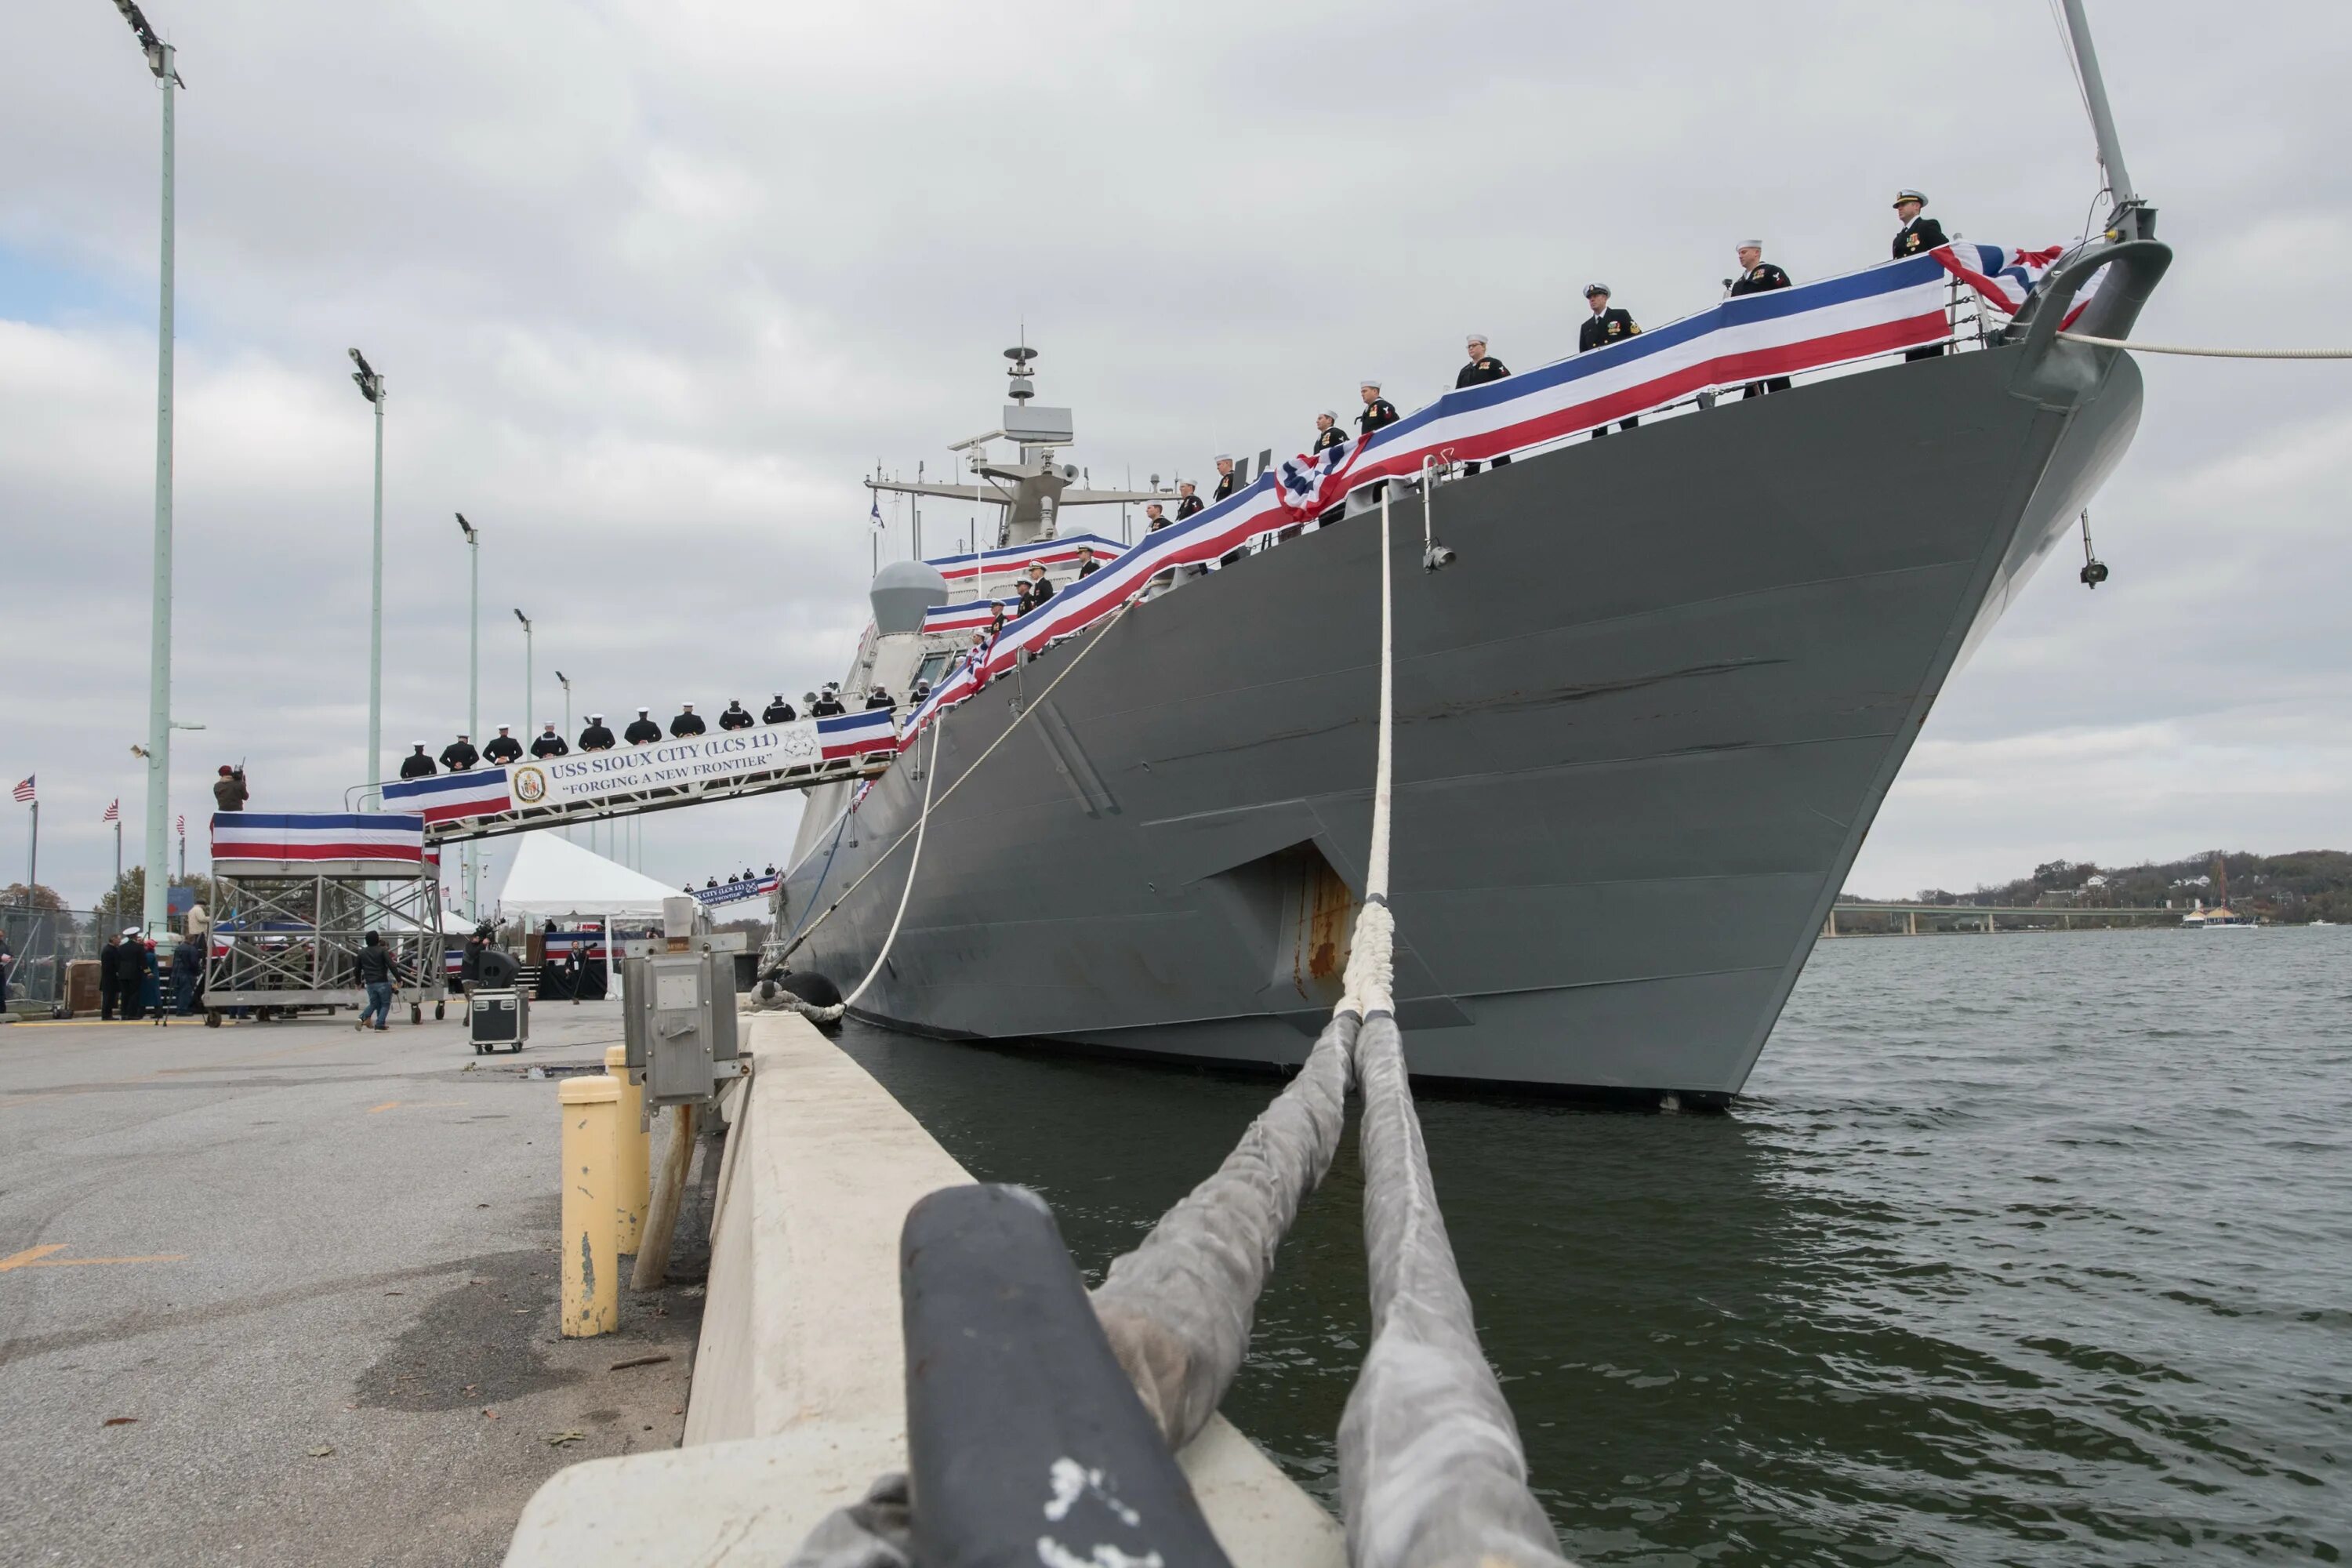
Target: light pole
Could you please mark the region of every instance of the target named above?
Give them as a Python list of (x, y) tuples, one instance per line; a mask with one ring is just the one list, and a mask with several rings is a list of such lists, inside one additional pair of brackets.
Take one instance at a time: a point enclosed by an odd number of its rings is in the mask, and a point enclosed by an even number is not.
[[(172, 588), (172, 521), (174, 260), (174, 89), (184, 86), (175, 68), (175, 49), (157, 36), (133, 0), (114, 0), (133, 32), (163, 93), (156, 479), (152, 558), (150, 705), (145, 823), (145, 864), (168, 870), (168, 803), (170, 744)], [(151, 875), (145, 881), (142, 929), (160, 936), (167, 931), (167, 875)]]
[(382, 705), (381, 701), (383, 543), (383, 512), (384, 382), (355, 346), (347, 352), (357, 368), (352, 374), (362, 394), (374, 409), (374, 459), (368, 730), (368, 777), (371, 786), (382, 780), (381, 753)]
[(518, 607), (512, 612), (524, 629), (526, 641), (526, 733), (535, 736), (537, 732), (532, 698), (535, 682), (533, 668), (533, 629), (531, 620)]
[[(468, 740), (478, 732), (478, 620), (479, 616), (478, 530), (459, 512), (454, 514), (468, 548), (470, 585), (469, 648)], [(477, 858), (474, 847), (469, 841), (465, 853), (467, 900), (469, 918), (478, 918)]]

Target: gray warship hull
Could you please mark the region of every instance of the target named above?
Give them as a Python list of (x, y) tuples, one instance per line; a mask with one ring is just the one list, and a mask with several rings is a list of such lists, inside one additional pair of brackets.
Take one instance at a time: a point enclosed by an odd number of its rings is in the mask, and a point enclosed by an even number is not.
[[(1945, 682), (2123, 455), (2138, 419), (2141, 381), (2127, 355), (2007, 346), (1855, 374), (1565, 447), (1435, 489), (1435, 531), (1460, 557), (1438, 574), (1421, 570), (1422, 500), (1402, 495), (1393, 508), (1397, 719), (1393, 882), (1400, 1016), (1417, 1077), (1506, 1084), (1732, 1095), (1743, 1087), (1886, 793)], [(887, 1024), (953, 1037), (1034, 1040), (1275, 1067), (1299, 1062), (1333, 1001), (1367, 847), (1378, 675), (1379, 521), (1359, 514), (1191, 582), (1055, 648), (944, 716), (934, 807), (898, 938), (856, 1011)], [(872, 966), (906, 888), (904, 848), (821, 922), (816, 920), (919, 816), (933, 742), (929, 731), (836, 830), (846, 785), (811, 797), (782, 901), (782, 924), (815, 927), (792, 962), (848, 988)]]

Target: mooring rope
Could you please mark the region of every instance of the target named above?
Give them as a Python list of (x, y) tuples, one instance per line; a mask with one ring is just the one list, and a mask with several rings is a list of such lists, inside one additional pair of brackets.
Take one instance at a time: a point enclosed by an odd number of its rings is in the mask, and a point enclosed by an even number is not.
[(1374, 1336), (1344, 1410), (1339, 1436), (1341, 1493), (1351, 1568), (1562, 1568), (1556, 1534), (1527, 1484), (1527, 1464), (1513, 1416), (1476, 1335), (1471, 1305), (1445, 1229), (1412, 1093), (1391, 991), (1393, 921), (1388, 906), (1392, 797), (1394, 637), (1389, 497), (1383, 490), (1381, 515), (1381, 710), (1366, 898), (1354, 935), (1341, 1010), (1360, 1011), (1364, 1022), (1355, 1039), (1355, 1071), (1364, 1105), (1358, 1134), (1364, 1177), (1364, 1230)]
[(2056, 335), (2067, 341), (2146, 353), (2244, 360), (2352, 360), (2352, 349), (2245, 349), (2173, 345), (2113, 339), (2061, 330)]

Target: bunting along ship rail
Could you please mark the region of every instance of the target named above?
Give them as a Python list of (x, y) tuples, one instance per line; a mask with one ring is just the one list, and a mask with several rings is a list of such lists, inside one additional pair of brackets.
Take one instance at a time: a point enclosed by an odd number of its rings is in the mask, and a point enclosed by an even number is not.
[[(1936, 695), (2120, 460), (2137, 424), (2143, 386), (2128, 354), (2060, 338), (2059, 331), (2122, 338), (2170, 258), (2138, 207), (2067, 258), (1966, 245), (1722, 306), (1612, 348), (1454, 395), (1360, 443), (1336, 472), (1299, 459), (1123, 554), (1083, 583), (1052, 563), (1061, 594), (1004, 628), (978, 670), (955, 676), (989, 570), (1070, 546), (1058, 513), (1106, 493), (1067, 489), (1066, 411), (1026, 408), (1029, 350), (1014, 351), (1012, 463), (971, 442), (974, 485), (875, 486), (1005, 504), (1004, 548), (941, 563), (886, 565), (844, 696), (949, 676), (880, 779), (812, 790), (778, 902), (776, 954), (845, 990), (872, 967), (908, 885), (906, 838), (931, 786), (936, 801), (898, 936), (857, 1011), (902, 1029), (1279, 1066), (1300, 1062), (1336, 998), (1365, 868), (1377, 679), (1379, 538), (1368, 482), (1391, 478), (1397, 581), (1394, 884), (1400, 1013), (1421, 1078), (1726, 1097), (1740, 1090)], [(1950, 337), (1944, 291), (1957, 278), (2011, 320), (1964, 351), (1909, 362), (1894, 352)], [(1588, 442), (1566, 437), (1718, 387), (1724, 402)], [(1743, 381), (1836, 367), (1784, 393), (1738, 401)], [(1454, 563), (1423, 571), (1425, 507)], [(1472, 475), (1450, 465), (1511, 450), (1517, 461)], [(1319, 525), (1281, 539), (1282, 525), (1328, 500)]]

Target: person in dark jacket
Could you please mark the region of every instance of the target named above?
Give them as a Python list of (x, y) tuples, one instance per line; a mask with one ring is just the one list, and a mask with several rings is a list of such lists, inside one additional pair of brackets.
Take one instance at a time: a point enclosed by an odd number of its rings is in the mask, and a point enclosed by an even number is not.
[(1182, 480), (1178, 483), (1180, 499), (1177, 505), (1176, 521), (1182, 521), (1205, 510), (1206, 503), (1196, 495), (1196, 487), (1193, 481)]
[[(1736, 249), (1740, 269), (1739, 276), (1731, 282), (1727, 297), (1737, 298), (1789, 288), (1792, 282), (1783, 269), (1761, 260), (1762, 246), (1759, 240), (1745, 240)], [(1791, 381), (1784, 376), (1744, 384), (1742, 400), (1790, 390)]]
[(769, 725), (794, 722), (798, 714), (793, 704), (788, 701), (782, 693), (777, 692), (761, 714), (761, 723)]
[(371, 1015), (375, 1020), (373, 1026), (379, 1033), (386, 1030), (394, 982), (399, 967), (393, 951), (383, 943), (378, 931), (366, 931), (362, 944), (354, 957), (355, 976), (363, 988), (367, 998), (354, 1026), (362, 1030), (369, 1029)]
[(846, 710), (839, 700), (837, 684), (828, 683), (824, 686), (812, 702), (809, 710), (812, 719), (844, 715)]
[[(1893, 208), (1903, 224), (1892, 240), (1891, 258), (1897, 260), (1933, 250), (1948, 243), (1938, 221), (1923, 216), (1927, 198), (1917, 190), (1907, 189), (1899, 191)], [(1905, 356), (1906, 362), (1939, 357), (1946, 350), (1941, 343), (1908, 350)]]
[(1222, 501), (1231, 497), (1238, 489), (1239, 480), (1235, 471), (1235, 459), (1230, 454), (1219, 454), (1215, 459), (1215, 468), (1220, 477), (1212, 495), (1212, 501)]
[(723, 731), (751, 728), (756, 722), (753, 717), (741, 704), (739, 700), (730, 700), (730, 703), (720, 715), (719, 721), (719, 728)]
[(1379, 381), (1367, 378), (1360, 382), (1359, 392), (1364, 405), (1363, 412), (1355, 418), (1361, 434), (1367, 436), (1397, 422), (1401, 416), (1391, 403), (1381, 395), (1381, 384)]
[(440, 763), (444, 771), (452, 773), (468, 771), (479, 761), (479, 755), (466, 733), (460, 732), (453, 742), (440, 754)]
[(152, 937), (141, 939), (135, 946), (141, 1009), (155, 1026), (163, 1026), (166, 1022), (163, 999), (165, 975)]
[(1338, 428), (1336, 411), (1328, 409), (1318, 413), (1316, 419), (1317, 433), (1310, 446), (1310, 454), (1318, 455), (1330, 448), (1345, 445), (1347, 440), (1344, 432)]
[[(1456, 389), (1486, 384), (1506, 378), (1511, 374), (1507, 365), (1488, 353), (1486, 337), (1481, 333), (1468, 335), (1465, 343), (1468, 362), (1457, 374)], [(1507, 454), (1493, 458), (1493, 466), (1496, 468), (1508, 465), (1512, 458)], [(1474, 474), (1479, 471), (1480, 465), (1476, 460), (1465, 463), (1466, 472)]]
[(551, 721), (545, 724), (541, 734), (534, 739), (530, 747), (530, 754), (534, 759), (544, 760), (568, 755), (571, 748), (557, 731)]
[(1081, 580), (1102, 569), (1101, 563), (1095, 559), (1090, 546), (1081, 546), (1077, 557), (1076, 576)]
[(1056, 594), (1055, 586), (1046, 575), (1042, 564), (1033, 563), (1028, 571), (1028, 580), (1021, 584), (1024, 611), (1034, 610), (1048, 602)]
[(191, 936), (182, 941), (173, 952), (171, 967), (174, 991), (175, 1012), (182, 1016), (192, 1016), (195, 1010), (195, 999), (203, 978), (205, 938)]
[[(1640, 334), (1641, 330), (1628, 311), (1611, 306), (1611, 290), (1605, 283), (1593, 283), (1583, 291), (1591, 314), (1579, 329), (1579, 353), (1582, 353), (1606, 347)], [(1628, 417), (1617, 426), (1622, 432), (1638, 426), (1639, 417)], [(1591, 432), (1595, 439), (1608, 433), (1606, 425)]]
[(885, 687), (877, 685), (870, 689), (864, 706), (866, 710), (891, 710), (897, 706), (896, 702)]
[(144, 949), (136, 928), (124, 931), (121, 944), (113, 949), (117, 991), (118, 1016), (123, 1021), (136, 1021), (142, 1016), (142, 1000), (145, 963)]
[(523, 753), (521, 744), (510, 733), (510, 725), (501, 724), (498, 728), (498, 734), (486, 743), (482, 754), (483, 760), (494, 765), (505, 765), (519, 761)]
[(626, 729), (624, 738), (633, 746), (657, 742), (662, 737), (662, 731), (659, 724), (649, 718), (650, 708), (641, 707), (637, 710), (638, 717)]
[(98, 956), (98, 973), (101, 1007), (100, 1021), (115, 1021), (121, 996), (118, 959), (121, 940), (119, 934), (110, 935)]
[(669, 722), (668, 732), (672, 738), (683, 738), (701, 735), (707, 731), (703, 720), (694, 712), (692, 702), (682, 703), (682, 710)]
[(604, 722), (604, 716), (600, 713), (591, 713), (589, 717), (589, 723), (580, 733), (578, 744), (582, 752), (600, 752), (614, 749), (617, 742), (614, 733)]
[(411, 755), (403, 759), (399, 771), (399, 778), (405, 780), (436, 775), (437, 770), (433, 759), (425, 753), (425, 742), (415, 742)]
[(250, 795), (243, 766), (222, 764), (214, 789), (217, 810), (230, 812), (242, 811)]

